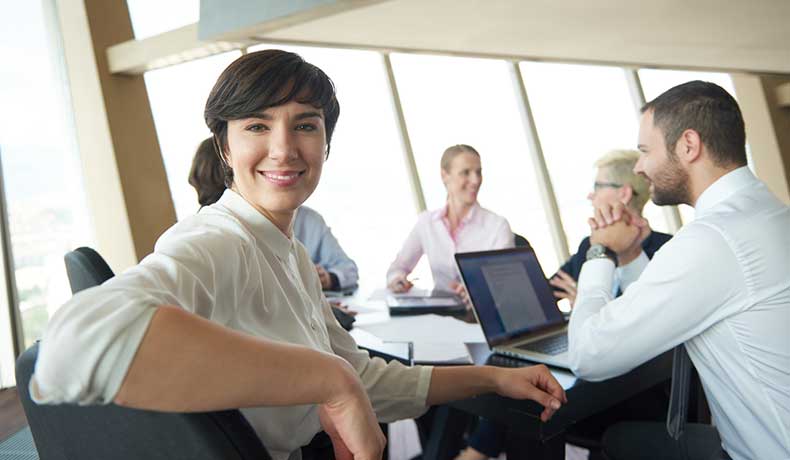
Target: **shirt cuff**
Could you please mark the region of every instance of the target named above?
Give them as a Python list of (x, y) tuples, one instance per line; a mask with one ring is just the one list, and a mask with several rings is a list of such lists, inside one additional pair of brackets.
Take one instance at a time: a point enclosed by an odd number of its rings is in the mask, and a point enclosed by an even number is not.
[(418, 401), (422, 401), (423, 405), (427, 407), (427, 398), (432, 376), (433, 366), (420, 366), (420, 373), (418, 377), (416, 392), (416, 396)]
[(614, 274), (616, 268), (614, 262), (606, 258), (587, 260), (583, 265), (579, 276), (578, 285), (578, 293), (577, 300), (584, 293), (588, 293), (600, 291), (604, 291), (610, 296)]
[(332, 291), (336, 291), (340, 290), (341, 286), (341, 285), (338, 274), (337, 274), (333, 272), (328, 272), (328, 274), (330, 278), (330, 286), (326, 289)]

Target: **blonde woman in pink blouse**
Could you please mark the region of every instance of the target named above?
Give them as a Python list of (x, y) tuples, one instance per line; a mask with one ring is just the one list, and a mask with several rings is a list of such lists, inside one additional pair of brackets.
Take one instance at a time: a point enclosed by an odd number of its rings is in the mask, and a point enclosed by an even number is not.
[(454, 253), (507, 248), (514, 247), (514, 236), (506, 219), (480, 206), (477, 199), (482, 182), (482, 172), (480, 154), (470, 145), (459, 144), (447, 148), (441, 157), (441, 178), (447, 190), (447, 202), (443, 208), (421, 213), (416, 223), (387, 272), (387, 287), (394, 292), (407, 292), (413, 285), (407, 278), (423, 254), (427, 255), (435, 284), (435, 289), (454, 291), (465, 297), (453, 258)]

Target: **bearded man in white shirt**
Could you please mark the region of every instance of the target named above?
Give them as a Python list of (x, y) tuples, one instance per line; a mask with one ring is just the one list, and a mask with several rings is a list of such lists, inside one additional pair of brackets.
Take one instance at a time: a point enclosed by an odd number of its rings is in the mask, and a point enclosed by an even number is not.
[(580, 276), (577, 300), (569, 325), (569, 352), (574, 373), (588, 380), (601, 380), (619, 375), (682, 343), (700, 376), (716, 426), (689, 425), (677, 441), (671, 439), (663, 423), (615, 424), (604, 438), (605, 451), (611, 459), (687, 458), (790, 459), (790, 335), (786, 333), (790, 320), (790, 211), (746, 167), (744, 123), (738, 104), (726, 91), (712, 83), (693, 81), (671, 89), (643, 107), (639, 135), (640, 159), (634, 171), (650, 179), (652, 200), (659, 205), (687, 204), (695, 207), (696, 216), (654, 255), (639, 278), (622, 296), (612, 301), (611, 288), (615, 267), (646, 261), (640, 244), (648, 232), (644, 221), (619, 203), (600, 205), (590, 221), (592, 246)]

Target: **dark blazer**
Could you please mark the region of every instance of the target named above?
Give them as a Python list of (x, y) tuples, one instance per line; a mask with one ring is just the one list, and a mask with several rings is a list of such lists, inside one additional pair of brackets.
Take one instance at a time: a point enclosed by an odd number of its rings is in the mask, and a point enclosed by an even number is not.
[[(590, 246), (590, 242), (589, 237), (585, 237), (581, 242), (576, 253), (572, 255), (568, 261), (559, 268), (564, 271), (577, 281), (583, 265), (586, 259), (586, 254)], [(654, 253), (665, 243), (671, 239), (672, 235), (667, 234), (655, 231), (652, 231), (651, 233), (642, 244), (642, 248), (649, 259), (652, 259)]]

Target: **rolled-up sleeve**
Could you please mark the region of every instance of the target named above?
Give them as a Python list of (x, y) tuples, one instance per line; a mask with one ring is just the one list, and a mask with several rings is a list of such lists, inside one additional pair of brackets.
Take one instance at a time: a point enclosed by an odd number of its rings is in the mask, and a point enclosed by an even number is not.
[(40, 344), (35, 371), (30, 383), (30, 393), (33, 400), (40, 404), (78, 403), (83, 404), (104, 404), (112, 402), (119, 389), (139, 345), (156, 310), (157, 303), (151, 299), (130, 297), (119, 291), (112, 292), (107, 289), (93, 288), (80, 293), (59, 309), (50, 322)]
[[(229, 254), (227, 241), (221, 241), (228, 236), (208, 233), (200, 237), (170, 242), (164, 237), (157, 244), (156, 252), (146, 258), (139, 264), (99, 286), (78, 293), (59, 309), (50, 321), (41, 341), (35, 371), (30, 384), (32, 398), (39, 403), (105, 404), (114, 401), (157, 308), (163, 305), (175, 305), (221, 323), (221, 314), (214, 307), (217, 285), (228, 284), (224, 278), (235, 277), (242, 279), (244, 258), (239, 244), (239, 254)], [(218, 269), (220, 263), (224, 269)]]

